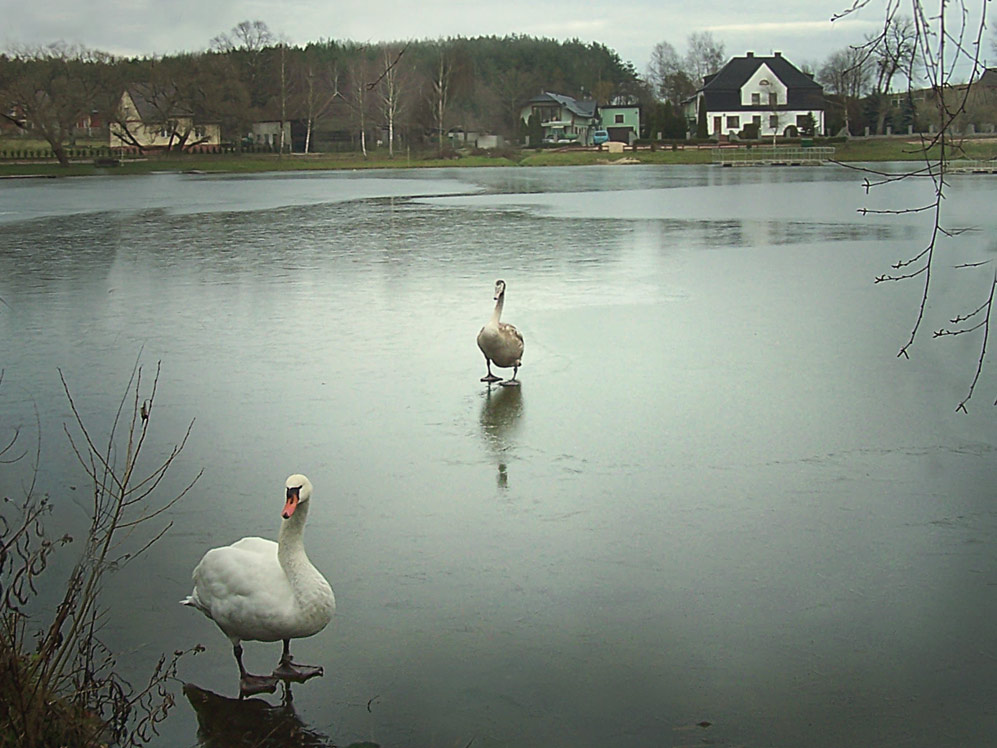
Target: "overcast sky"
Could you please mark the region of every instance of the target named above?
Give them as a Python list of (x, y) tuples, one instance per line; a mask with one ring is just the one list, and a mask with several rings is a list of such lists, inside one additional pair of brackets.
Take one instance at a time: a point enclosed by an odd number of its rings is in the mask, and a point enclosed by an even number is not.
[(666, 39), (684, 54), (686, 37), (693, 32), (708, 30), (725, 43), (729, 56), (752, 50), (762, 55), (778, 49), (793, 61), (820, 61), (838, 48), (857, 42), (879, 22), (878, 3), (856, 18), (830, 23), (831, 15), (849, 5), (851, 0), (814, 0), (802, 4), (780, 0), (705, 0), (685, 2), (654, 0), (621, 0), (595, 3), (582, 0), (462, 0), (406, 0), (191, 0), (0, 0), (0, 42), (6, 48), (64, 41), (127, 56), (206, 50), (212, 38), (245, 20), (263, 20), (275, 34), (298, 46), (321, 38), (367, 42), (466, 36), (517, 34), (604, 43), (643, 73), (655, 43)]
[(67, 0), (0, 0), (0, 45), (7, 49), (63, 41), (126, 56), (147, 56), (208, 49), (211, 39), (245, 20), (263, 20), (275, 34), (296, 45), (326, 39), (368, 42), (516, 34), (603, 43), (645, 73), (653, 45), (667, 40), (683, 55), (689, 33), (708, 30), (725, 45), (728, 56), (779, 51), (794, 63), (818, 65), (834, 51), (859, 42), (882, 25), (882, 0), (874, 0), (858, 14), (832, 23), (830, 18), (851, 5), (853, 0), (809, 0), (803, 3), (778, 0), (610, 0), (595, 3), (585, 0), (354, 0)]

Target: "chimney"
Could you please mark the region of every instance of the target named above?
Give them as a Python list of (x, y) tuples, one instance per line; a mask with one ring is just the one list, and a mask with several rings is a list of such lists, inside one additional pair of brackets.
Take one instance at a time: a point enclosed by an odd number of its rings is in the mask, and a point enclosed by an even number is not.
[(773, 53), (774, 57), (779, 58), (781, 58), (782, 54), (780, 51), (776, 51), (774, 52)]
[(752, 58), (754, 57), (754, 53), (753, 51), (749, 51), (746, 53), (746, 57), (748, 58)]

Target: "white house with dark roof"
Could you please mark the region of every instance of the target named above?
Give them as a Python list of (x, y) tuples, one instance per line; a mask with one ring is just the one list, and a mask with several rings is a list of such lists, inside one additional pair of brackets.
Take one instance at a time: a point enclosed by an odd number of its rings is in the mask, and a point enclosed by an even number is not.
[(822, 86), (814, 81), (812, 76), (801, 71), (777, 52), (770, 56), (756, 56), (751, 51), (743, 57), (734, 57), (717, 73), (704, 78), (703, 86), (685, 104), (685, 115), (690, 131), (696, 132), (700, 108), (705, 108), (707, 129), (711, 136), (727, 136), (738, 133), (748, 124), (757, 123), (760, 138), (802, 131), (812, 116), (815, 134), (823, 134), (825, 102)]

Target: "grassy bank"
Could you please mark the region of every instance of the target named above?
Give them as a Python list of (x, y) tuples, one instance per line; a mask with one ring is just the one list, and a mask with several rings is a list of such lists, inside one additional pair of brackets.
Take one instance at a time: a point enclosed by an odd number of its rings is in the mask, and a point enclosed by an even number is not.
[[(513, 166), (560, 166), (605, 164), (623, 158), (644, 164), (709, 164), (712, 160), (711, 149), (690, 147), (673, 150), (667, 147), (654, 150), (644, 149), (617, 154), (592, 150), (523, 150), (507, 149), (491, 154), (460, 155), (453, 158), (440, 158), (433, 152), (421, 154), (397, 154), (392, 159), (385, 150), (372, 151), (368, 158), (356, 153), (294, 155), (258, 154), (206, 154), (150, 155), (144, 158), (124, 158), (118, 167), (97, 167), (91, 160), (79, 159), (66, 168), (47, 160), (0, 161), (0, 177), (33, 176), (47, 177), (110, 174), (134, 175), (161, 172), (248, 173), (300, 170), (341, 170), (405, 168)], [(906, 161), (923, 159), (923, 150), (918, 140), (895, 138), (876, 138), (834, 143), (836, 160), (849, 162), (870, 161)], [(951, 158), (990, 159), (997, 157), (997, 138), (978, 138), (965, 141), (956, 151), (949, 154)]]

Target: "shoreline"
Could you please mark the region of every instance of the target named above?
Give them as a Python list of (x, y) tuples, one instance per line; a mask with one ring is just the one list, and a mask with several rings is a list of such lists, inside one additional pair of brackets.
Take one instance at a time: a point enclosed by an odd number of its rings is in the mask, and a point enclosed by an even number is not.
[[(366, 160), (360, 153), (272, 154), (173, 154), (161, 156), (147, 154), (139, 157), (121, 159), (118, 166), (98, 165), (92, 159), (75, 159), (66, 167), (59, 166), (55, 159), (36, 160), (16, 159), (0, 162), (0, 179), (21, 178), (56, 178), (64, 176), (137, 175), (158, 172), (201, 174), (243, 174), (288, 171), (352, 171), (373, 169), (528, 167), (598, 165), (608, 166), (631, 165), (700, 165), (713, 163), (713, 146), (628, 149), (619, 154), (597, 149), (515, 150), (507, 149), (491, 153), (462, 154), (449, 158), (440, 157), (434, 152), (398, 155), (393, 158), (374, 150)], [(925, 150), (919, 137), (856, 138), (835, 144), (834, 162), (924, 161)], [(948, 144), (948, 149), (955, 159), (989, 160), (997, 158), (997, 137), (977, 137)], [(767, 147), (766, 143), (755, 143), (755, 147)], [(926, 153), (931, 159), (935, 148)]]

